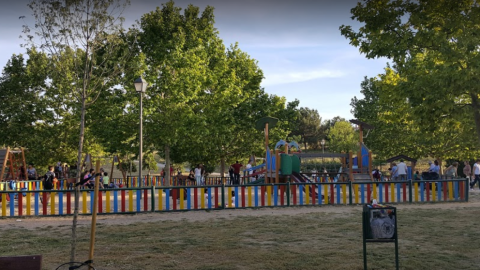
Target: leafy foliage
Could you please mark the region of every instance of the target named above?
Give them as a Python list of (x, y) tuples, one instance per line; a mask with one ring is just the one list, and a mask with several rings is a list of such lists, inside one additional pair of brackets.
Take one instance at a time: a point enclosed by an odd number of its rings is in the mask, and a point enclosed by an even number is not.
[(343, 152), (347, 153), (350, 151), (357, 151), (358, 147), (358, 132), (355, 131), (353, 127), (349, 122), (345, 121), (338, 121), (329, 131), (328, 135), (329, 145), (329, 152), (334, 152), (338, 153)]
[[(357, 31), (350, 26), (340, 26), (341, 33), (368, 58), (387, 57), (393, 62), (392, 68), (402, 79), (391, 99), (409, 99), (409, 111), (420, 124), (416, 127), (430, 133), (438, 132), (440, 128), (450, 128), (458, 126), (452, 120), (473, 118), (477, 139), (475, 143), (477, 148), (480, 140), (480, 104), (479, 99), (480, 89), (478, 85), (480, 56), (478, 52), (480, 42), (480, 8), (475, 1), (467, 0), (452, 1), (444, 0), (413, 1), (403, 0), (394, 1), (368, 0), (357, 4), (352, 10), (352, 18), (363, 24)], [(469, 132), (468, 127), (463, 132)]]

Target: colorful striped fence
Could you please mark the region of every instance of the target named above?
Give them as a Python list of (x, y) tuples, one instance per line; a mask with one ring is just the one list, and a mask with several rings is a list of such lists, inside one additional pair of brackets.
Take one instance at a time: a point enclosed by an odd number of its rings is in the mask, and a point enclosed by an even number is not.
[[(365, 204), (376, 198), (378, 203), (445, 202), (461, 202), (468, 201), (468, 180), (464, 179), (405, 182), (379, 182), (295, 183), (233, 186), (220, 185), (172, 187), (153, 187), (110, 189), (100, 189), (98, 195), (98, 214), (130, 213), (160, 211), (179, 211), (213, 209), (229, 209), (244, 208), (333, 205)], [(39, 190), (7, 191), (0, 191), (1, 217), (38, 216), (60, 216), (73, 214), (74, 202), (74, 190), (58, 190), (46, 191)], [(79, 214), (92, 214), (94, 192), (89, 190), (81, 190), (79, 196)]]

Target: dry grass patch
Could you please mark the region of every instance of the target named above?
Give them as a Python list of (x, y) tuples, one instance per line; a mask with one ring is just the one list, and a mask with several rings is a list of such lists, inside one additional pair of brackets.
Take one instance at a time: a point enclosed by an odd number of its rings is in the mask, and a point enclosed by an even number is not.
[[(361, 206), (319, 207), (248, 210), (228, 210), (207, 212), (130, 215), (111, 217), (109, 222), (99, 221), (97, 228), (97, 239), (95, 251), (95, 264), (98, 269), (309, 269), (363, 269)], [(398, 212), (400, 269), (480, 269), (478, 254), (480, 247), (480, 235), (478, 230), (480, 222), (480, 209), (471, 204), (441, 204), (425, 206), (418, 204), (399, 206)], [(70, 227), (65, 225), (72, 218), (58, 218), (59, 225), (42, 225), (42, 218), (23, 220), (37, 223), (37, 229), (26, 228), (10, 219), (14, 226), (4, 227), (0, 234), (3, 244), (0, 248), (0, 253), (4, 255), (39, 254), (44, 255), (44, 269), (53, 269), (61, 263), (68, 261), (70, 244)], [(368, 255), (369, 267), (375, 269), (394, 269), (394, 244), (368, 244)], [(88, 225), (86, 221), (79, 227), (78, 256), (81, 260), (87, 260), (90, 234)], [(202, 218), (191, 219), (188, 215), (203, 215)], [(480, 196), (474, 194), (472, 200), (478, 200)], [(124, 225), (125, 219), (132, 221)]]

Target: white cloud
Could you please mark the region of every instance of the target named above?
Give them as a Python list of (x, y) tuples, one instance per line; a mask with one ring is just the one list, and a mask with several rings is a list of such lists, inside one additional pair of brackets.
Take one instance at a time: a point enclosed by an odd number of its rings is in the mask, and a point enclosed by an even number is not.
[(340, 71), (336, 70), (328, 70), (320, 69), (322, 70), (317, 70), (301, 72), (276, 73), (272, 74), (266, 74), (265, 79), (262, 84), (264, 86), (276, 85), (281, 84), (294, 83), (308, 81), (316, 79), (325, 78), (336, 78), (343, 77), (344, 73)]

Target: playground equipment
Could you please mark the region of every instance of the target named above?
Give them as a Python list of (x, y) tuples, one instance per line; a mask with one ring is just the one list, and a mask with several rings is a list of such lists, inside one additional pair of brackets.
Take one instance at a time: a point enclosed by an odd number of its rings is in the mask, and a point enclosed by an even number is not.
[(10, 180), (14, 180), (18, 177), (15, 175), (19, 169), (23, 166), (25, 173), (27, 168), (25, 158), (24, 148), (11, 149), (9, 146), (5, 149), (0, 149), (0, 163), (1, 169), (0, 180), (3, 181)]
[[(276, 145), (274, 152), (269, 149), (269, 140), (268, 136), (269, 128), (273, 128), (279, 120), (271, 117), (265, 117), (260, 119), (256, 123), (256, 129), (265, 131), (265, 148), (266, 152), (265, 157), (265, 169), (260, 172), (265, 174), (265, 183), (284, 183), (290, 180), (301, 182), (312, 181), (306, 174), (300, 174), (300, 158), (341, 158), (342, 167), (337, 170), (324, 172), (318, 172), (318, 174), (322, 174), (330, 179), (343, 182), (348, 181), (373, 181), (372, 169), (372, 153), (363, 142), (364, 134), (365, 129), (367, 133), (375, 127), (355, 119), (350, 120), (351, 123), (357, 125), (359, 130), (359, 150), (355, 158), (352, 152), (348, 153), (302, 153), (299, 146), (296, 142), (292, 142), (288, 143), (281, 139)], [(293, 147), (298, 151), (288, 153)], [(263, 164), (252, 169), (258, 169), (263, 168)], [(284, 146), (284, 152), (279, 150)]]

